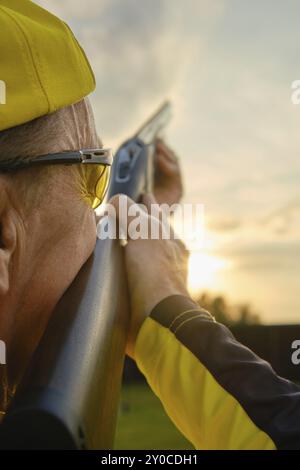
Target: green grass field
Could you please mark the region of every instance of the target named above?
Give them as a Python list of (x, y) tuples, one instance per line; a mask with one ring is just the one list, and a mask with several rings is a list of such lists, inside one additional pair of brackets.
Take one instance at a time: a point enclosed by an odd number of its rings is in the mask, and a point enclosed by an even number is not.
[(123, 387), (117, 429), (115, 448), (119, 450), (131, 449), (136, 450), (140, 449), (147, 450), (151, 450), (155, 449), (160, 450), (165, 449), (176, 450), (180, 449), (187, 450), (194, 448), (190, 444), (175, 427), (167, 416), (160, 402), (147, 385), (143, 383), (138, 383), (124, 386)]

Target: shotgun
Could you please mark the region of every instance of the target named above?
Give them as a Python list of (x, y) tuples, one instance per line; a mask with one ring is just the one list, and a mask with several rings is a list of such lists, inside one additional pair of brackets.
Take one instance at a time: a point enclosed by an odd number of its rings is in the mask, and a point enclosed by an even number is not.
[[(126, 277), (123, 259), (123, 251), (118, 241), (109, 239), (102, 240), (98, 239), (93, 255), (83, 267), (58, 304), (50, 319), (49, 324), (24, 377), (0, 427), (0, 449), (112, 449), (113, 447), (125, 351), (127, 330), (129, 319), (129, 306)], [(119, 193), (126, 194), (138, 203), (144, 191), (151, 190), (154, 174), (154, 161), (155, 143), (171, 118), (171, 106), (166, 102), (140, 129), (137, 133), (120, 147), (115, 156), (107, 198)]]

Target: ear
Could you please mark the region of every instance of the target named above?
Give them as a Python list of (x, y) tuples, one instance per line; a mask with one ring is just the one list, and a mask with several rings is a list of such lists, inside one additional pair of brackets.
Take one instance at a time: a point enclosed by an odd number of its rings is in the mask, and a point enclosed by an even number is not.
[(7, 203), (7, 199), (3, 193), (0, 188), (0, 253), (0, 299), (7, 293), (10, 287), (10, 275), (12, 263), (12, 257), (16, 247), (16, 233), (15, 226), (13, 222), (13, 216), (12, 212)]

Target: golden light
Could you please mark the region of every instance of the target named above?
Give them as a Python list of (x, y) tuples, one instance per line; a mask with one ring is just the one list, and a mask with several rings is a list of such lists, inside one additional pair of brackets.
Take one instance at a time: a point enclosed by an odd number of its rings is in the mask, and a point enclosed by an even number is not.
[(216, 288), (216, 286), (218, 275), (221, 271), (229, 267), (229, 261), (225, 259), (212, 255), (206, 253), (198, 252), (191, 252), (189, 261), (188, 282), (188, 286), (191, 292), (194, 293), (198, 292), (201, 289), (207, 289)]

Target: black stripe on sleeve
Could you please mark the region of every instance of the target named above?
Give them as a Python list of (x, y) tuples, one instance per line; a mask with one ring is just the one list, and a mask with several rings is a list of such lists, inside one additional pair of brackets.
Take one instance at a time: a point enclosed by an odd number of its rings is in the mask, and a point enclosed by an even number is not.
[(158, 321), (162, 325), (170, 329), (174, 332), (180, 325), (185, 320), (190, 317), (195, 317), (199, 315), (207, 320), (214, 321), (214, 319), (209, 312), (202, 308), (198, 304), (188, 297), (180, 295), (174, 295), (167, 298), (162, 301), (152, 310), (151, 314), (151, 318)]
[[(182, 296), (170, 296), (155, 307), (151, 314), (151, 318), (172, 331), (180, 342), (191, 351), (210, 372), (219, 384), (238, 401), (255, 424), (270, 436), (278, 449), (300, 449), (300, 388), (288, 380), (278, 377), (270, 365), (236, 340), (226, 326), (214, 321), (210, 314), (201, 308), (189, 298)], [(181, 314), (192, 310), (187, 322), (187, 317)]]

